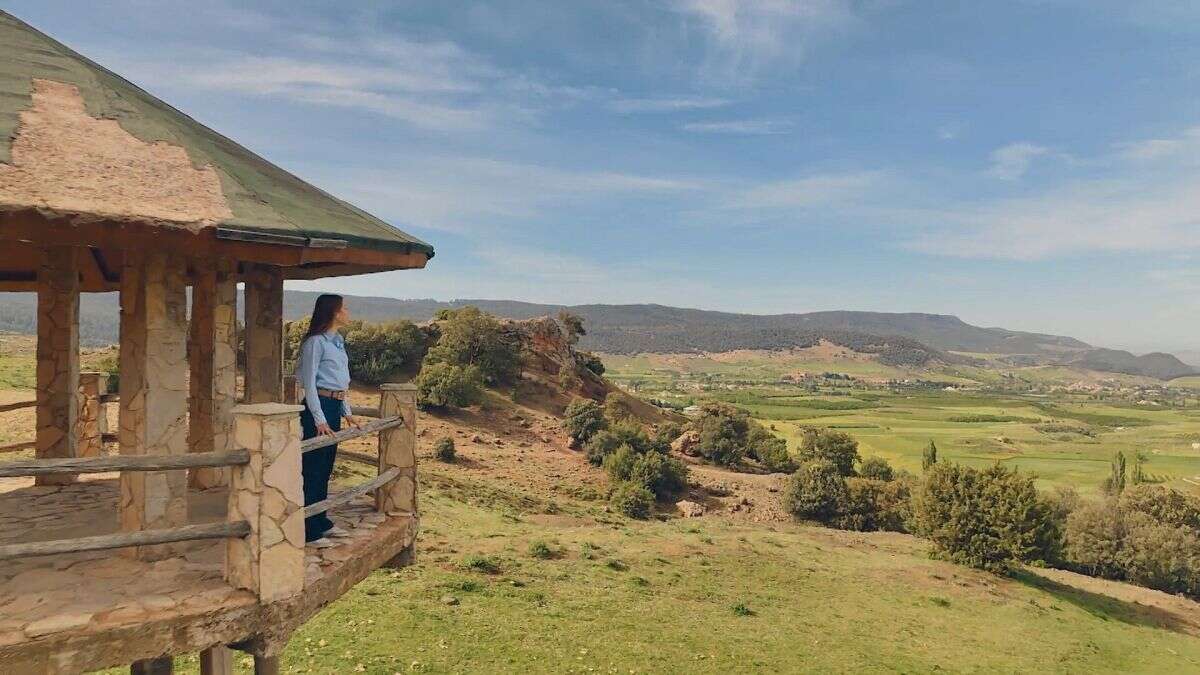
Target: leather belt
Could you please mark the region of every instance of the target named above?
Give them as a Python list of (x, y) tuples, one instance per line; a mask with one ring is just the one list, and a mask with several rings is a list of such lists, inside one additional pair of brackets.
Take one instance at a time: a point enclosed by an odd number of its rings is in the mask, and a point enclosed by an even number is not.
[(345, 400), (347, 391), (338, 391), (319, 388), (317, 390), (318, 396), (322, 397), (331, 398), (337, 400)]

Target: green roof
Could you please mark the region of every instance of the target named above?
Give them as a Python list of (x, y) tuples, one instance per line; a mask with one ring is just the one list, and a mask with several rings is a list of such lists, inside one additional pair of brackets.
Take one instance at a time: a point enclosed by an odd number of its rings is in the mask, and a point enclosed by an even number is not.
[[(210, 167), (217, 175), (229, 216), (222, 217), (216, 227), (309, 239), (337, 239), (354, 248), (393, 251), (418, 251), (432, 257), (432, 246), (315, 187), (253, 153), (7, 13), (0, 10), (0, 161), (11, 165), (13, 144), (20, 131), (20, 114), (33, 106), (34, 80), (47, 80), (76, 87), (88, 116), (101, 120), (115, 120), (126, 133), (145, 143), (165, 143), (182, 149), (196, 170)], [(0, 197), (4, 197), (4, 185), (0, 185)]]

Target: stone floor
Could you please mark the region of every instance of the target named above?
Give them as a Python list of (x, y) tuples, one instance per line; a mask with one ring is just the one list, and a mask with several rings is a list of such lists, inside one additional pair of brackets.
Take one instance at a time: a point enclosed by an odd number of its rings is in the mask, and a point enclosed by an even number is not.
[[(103, 632), (119, 627), (175, 619), (185, 615), (235, 609), (256, 604), (252, 594), (230, 587), (223, 579), (223, 542), (218, 540), (180, 544), (180, 556), (156, 562), (137, 561), (112, 551), (56, 555), (0, 562), (0, 649), (54, 638), (57, 633)], [(105, 534), (116, 531), (117, 482), (115, 473), (83, 477), (78, 483), (66, 486), (34, 486), (31, 479), (0, 479), (0, 544), (17, 543)], [(306, 586), (313, 585), (369, 548), (373, 532), (387, 517), (374, 511), (373, 499), (365, 497), (330, 513), (333, 520), (349, 534), (333, 540), (337, 546), (306, 551)], [(221, 489), (193, 493), (188, 497), (191, 523), (213, 522), (224, 518), (225, 493)]]

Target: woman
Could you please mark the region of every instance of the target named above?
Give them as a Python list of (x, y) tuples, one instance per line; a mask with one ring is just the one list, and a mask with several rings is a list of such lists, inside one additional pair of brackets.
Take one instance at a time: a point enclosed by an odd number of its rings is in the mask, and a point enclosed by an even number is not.
[[(341, 430), (343, 421), (352, 426), (358, 427), (347, 398), (350, 376), (344, 342), (337, 329), (349, 323), (349, 314), (340, 295), (324, 294), (317, 298), (312, 315), (310, 326), (302, 342), (296, 368), (297, 380), (304, 390), (305, 408), (300, 415), (305, 440), (321, 435), (330, 435)], [(337, 448), (336, 444), (302, 454), (303, 487), (306, 506), (326, 499)], [(325, 512), (305, 519), (305, 541), (323, 547), (334, 545), (325, 537), (345, 535), (345, 531), (335, 526)]]

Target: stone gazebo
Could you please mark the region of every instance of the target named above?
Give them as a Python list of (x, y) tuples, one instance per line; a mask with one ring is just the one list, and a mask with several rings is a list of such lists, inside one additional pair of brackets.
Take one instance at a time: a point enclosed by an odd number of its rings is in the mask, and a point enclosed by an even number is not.
[[(279, 652), (294, 629), (377, 567), (409, 561), (417, 529), (414, 392), (404, 385), (385, 386), (375, 421), (341, 438), (379, 433), (379, 455), (345, 452), (341, 457), (378, 466), (378, 477), (306, 509), (302, 502), (299, 466), (302, 452), (321, 446), (320, 440), (301, 443), (294, 392), (285, 393), (282, 359), (283, 281), (425, 267), (433, 248), (291, 175), (18, 20), (0, 11), (0, 290), (38, 292), (35, 438), (0, 455), (0, 672), (74, 672), (131, 664), (134, 673), (171, 672), (173, 654), (200, 651), (203, 673), (231, 673), (230, 646), (254, 654), (256, 672), (276, 672)], [(79, 294), (108, 291), (120, 291), (120, 392), (106, 395), (101, 376), (79, 374)], [(351, 531), (338, 547), (317, 551), (303, 547), (303, 516), (324, 510)], [(236, 364), (238, 283), (245, 285), (245, 396), (238, 402)], [(103, 404), (119, 404), (119, 433), (105, 434)]]

